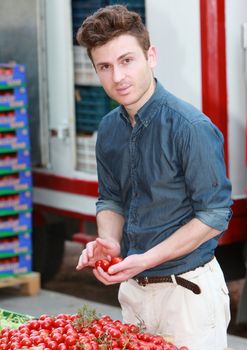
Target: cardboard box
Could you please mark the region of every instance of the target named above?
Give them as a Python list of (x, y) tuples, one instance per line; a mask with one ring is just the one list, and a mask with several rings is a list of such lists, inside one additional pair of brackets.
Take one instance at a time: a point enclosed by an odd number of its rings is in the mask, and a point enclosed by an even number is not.
[(21, 128), (23, 129), (18, 129), (6, 131), (0, 131), (0, 153), (6, 153), (6, 152), (14, 150), (27, 149), (30, 147), (30, 143), (29, 132), (28, 128)]
[(23, 127), (27, 128), (28, 126), (28, 117), (26, 108), (22, 108), (20, 109), (11, 109), (7, 111), (0, 111), (0, 131), (6, 131), (14, 129), (25, 128)]
[(29, 169), (31, 166), (31, 162), (30, 151), (28, 150), (15, 150), (17, 151), (13, 151), (4, 153), (0, 153), (0, 174), (5, 174), (13, 171), (17, 171)]
[(0, 237), (0, 258), (13, 256), (14, 255), (22, 253), (27, 253), (31, 251), (32, 251), (32, 241), (31, 232), (26, 232), (22, 233), (19, 233), (15, 235), (3, 237)]
[(32, 186), (32, 177), (31, 170), (24, 170), (26, 171), (12, 172), (4, 174), (0, 174), (0, 195), (3, 194), (9, 193), (11, 191), (18, 191), (22, 190), (22, 191), (30, 189)]
[(21, 64), (9, 64), (4, 63), (0, 64), (0, 87), (1, 89), (5, 88), (10, 87), (25, 85), (26, 83), (26, 73), (25, 66)]
[(14, 276), (25, 273), (30, 272), (31, 272), (32, 268), (32, 257), (30, 253), (28, 254), (22, 254), (9, 257), (1, 258), (0, 259), (0, 278)]
[(28, 211), (24, 212), (18, 212), (14, 213), (12, 212), (7, 212), (0, 214), (0, 237), (4, 237), (10, 235), (8, 236), (21, 232), (26, 232), (31, 230), (32, 226), (32, 215), (31, 211)]

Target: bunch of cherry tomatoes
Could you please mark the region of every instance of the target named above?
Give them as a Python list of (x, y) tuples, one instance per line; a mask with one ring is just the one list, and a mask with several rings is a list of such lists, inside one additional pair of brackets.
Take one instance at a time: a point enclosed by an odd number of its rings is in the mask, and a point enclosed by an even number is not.
[(109, 267), (122, 261), (123, 259), (121, 257), (117, 256), (115, 257), (111, 257), (111, 260), (105, 259), (97, 260), (95, 263), (95, 268), (100, 267), (106, 272), (108, 271)]
[(164, 338), (158, 335), (153, 335), (146, 333), (142, 333), (140, 327), (133, 324), (125, 324), (118, 320), (113, 320), (108, 315), (89, 320), (79, 314), (72, 315), (66, 314), (60, 314), (55, 317), (51, 317), (44, 314), (37, 319), (33, 319), (24, 324), (20, 325), (18, 329), (3, 328), (0, 332), (0, 350), (6, 350), (27, 349), (33, 347), (39, 347), (44, 350), (138, 350), (188, 350), (187, 347), (178, 348), (172, 344), (164, 340)]

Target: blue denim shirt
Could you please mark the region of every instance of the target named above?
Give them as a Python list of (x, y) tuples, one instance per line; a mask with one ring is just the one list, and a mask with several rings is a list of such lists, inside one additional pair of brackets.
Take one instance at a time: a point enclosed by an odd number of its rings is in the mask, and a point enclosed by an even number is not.
[[(112, 111), (103, 118), (99, 126), (96, 150), (100, 196), (97, 204), (97, 213), (106, 209), (122, 214), (125, 219), (122, 243), (122, 256), (143, 253), (164, 240), (193, 218), (197, 218), (206, 224), (218, 230), (223, 231), (227, 228), (231, 215), (231, 185), (226, 175), (223, 152), (223, 136), (216, 126), (199, 110), (168, 92), (157, 82), (155, 92), (135, 116), (136, 124), (132, 129), (126, 110), (121, 106)], [(213, 256), (219, 236), (206, 242), (189, 254), (164, 263), (149, 270), (144, 271), (140, 276), (157, 276), (175, 274), (179, 274), (204, 264)]]

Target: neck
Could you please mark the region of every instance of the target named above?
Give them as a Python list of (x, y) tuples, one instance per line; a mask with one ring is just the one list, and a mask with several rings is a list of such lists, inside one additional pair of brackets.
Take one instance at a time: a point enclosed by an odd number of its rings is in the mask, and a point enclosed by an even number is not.
[(139, 101), (135, 104), (127, 106), (125, 106), (125, 108), (129, 116), (129, 119), (132, 127), (134, 127), (136, 123), (135, 118), (135, 116), (138, 111), (150, 98), (153, 94), (156, 86), (156, 82), (155, 79), (153, 79), (148, 89)]
[(131, 105), (125, 106), (126, 111), (127, 111), (130, 118), (134, 120), (134, 117), (135, 115), (138, 111), (150, 98), (153, 94), (156, 86), (156, 82), (155, 79), (152, 79), (152, 80), (149, 87), (142, 97), (135, 103)]
[(133, 129), (136, 123), (135, 116), (130, 116), (129, 114), (129, 120), (132, 127)]

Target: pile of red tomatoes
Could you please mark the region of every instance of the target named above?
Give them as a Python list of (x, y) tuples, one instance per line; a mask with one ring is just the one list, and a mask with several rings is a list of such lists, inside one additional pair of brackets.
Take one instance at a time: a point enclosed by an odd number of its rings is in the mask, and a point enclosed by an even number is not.
[(152, 335), (141, 331), (140, 327), (132, 324), (125, 324), (118, 320), (112, 320), (110, 316), (104, 316), (90, 320), (78, 313), (77, 315), (60, 314), (55, 317), (51, 317), (47, 315), (42, 315), (37, 319), (33, 319), (15, 329), (5, 328), (0, 331), (0, 350), (5, 350), (28, 349), (34, 347), (39, 347), (45, 350), (126, 350), (188, 350), (187, 347), (178, 348), (172, 344), (164, 340), (164, 338), (158, 335)]

